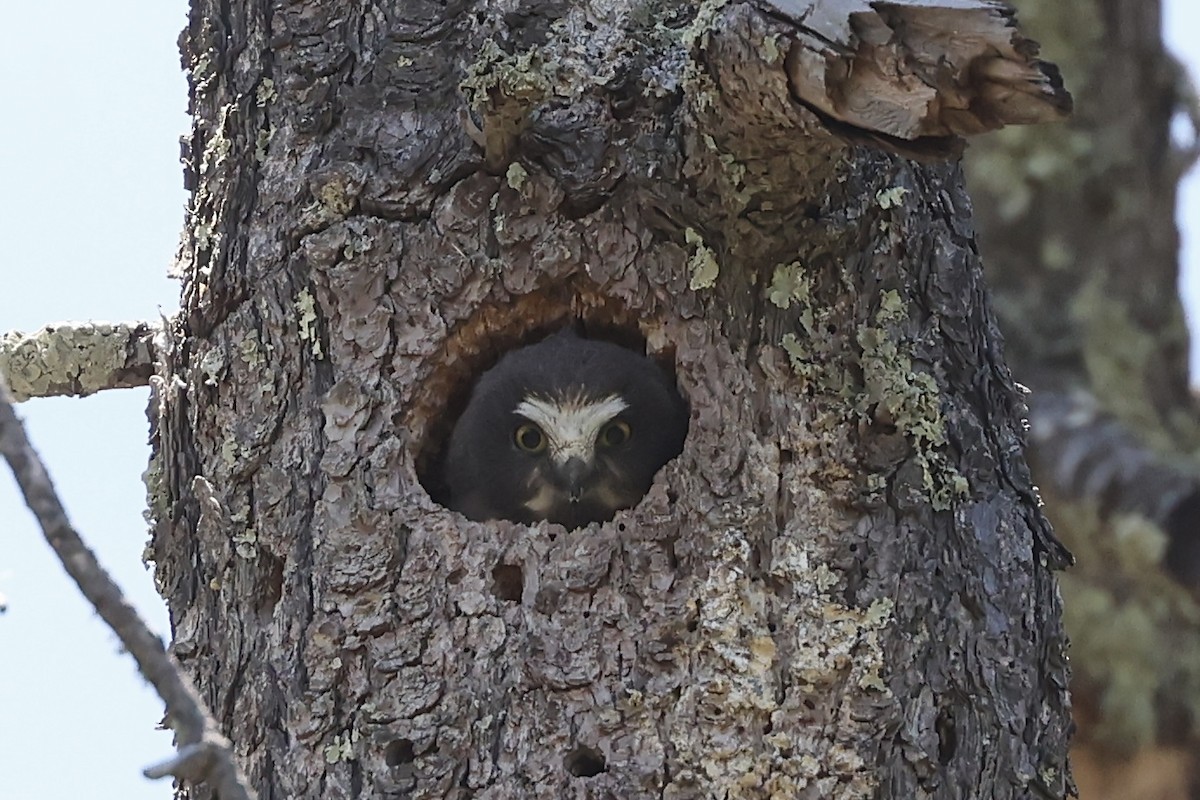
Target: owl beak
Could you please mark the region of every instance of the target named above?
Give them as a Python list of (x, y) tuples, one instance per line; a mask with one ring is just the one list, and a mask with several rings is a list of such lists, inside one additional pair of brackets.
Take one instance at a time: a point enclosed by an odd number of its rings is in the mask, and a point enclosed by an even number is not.
[(571, 503), (578, 503), (584, 491), (584, 483), (590, 476), (593, 470), (592, 465), (579, 457), (571, 457), (561, 466), (561, 473)]

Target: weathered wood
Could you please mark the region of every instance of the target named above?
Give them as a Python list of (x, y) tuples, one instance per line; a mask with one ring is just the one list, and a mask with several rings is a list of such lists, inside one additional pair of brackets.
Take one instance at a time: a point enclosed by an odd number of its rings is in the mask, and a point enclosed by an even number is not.
[[(796, 25), (748, 4), (538, 2), (524, 5), (308, 2), (275, 7), (197, 0), (184, 41), (192, 81), (191, 206), (183, 309), (158, 390), (157, 521), (151, 555), (175, 625), (174, 651), (210, 695), (263, 797), (529, 798), (1064, 797), (1066, 790), (1067, 674), (1054, 569), (1066, 560), (1039, 511), (1021, 452), (1021, 400), (1004, 366), (984, 291), (960, 171), (849, 145), (793, 97), (785, 66)], [(472, 377), (505, 350), (577, 316), (671, 365), (693, 410), (687, 443), (637, 508), (582, 531), (468, 521), (436, 504), (428, 468)]]
[(1054, 65), (1036, 59), (1037, 45), (1019, 34), (1010, 5), (992, 0), (892, 0), (886, 3), (863, 0), (767, 0), (768, 7), (797, 24), (786, 64), (791, 88), (801, 100), (842, 123), (903, 140), (976, 134), (1010, 125), (1063, 120), (1071, 109), (1071, 100)]

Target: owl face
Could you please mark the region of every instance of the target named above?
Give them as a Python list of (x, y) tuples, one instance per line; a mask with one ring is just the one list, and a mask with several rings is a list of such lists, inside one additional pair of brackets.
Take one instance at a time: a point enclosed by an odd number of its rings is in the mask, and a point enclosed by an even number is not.
[(672, 383), (653, 360), (608, 342), (586, 340), (566, 331), (510, 353), (479, 379), (465, 411), (455, 426), (444, 466), (450, 507), (475, 520), (504, 519), (525, 523), (547, 520), (572, 528), (610, 519), (617, 510), (634, 506), (648, 489), (656, 472), (681, 449), (687, 426), (687, 409)]

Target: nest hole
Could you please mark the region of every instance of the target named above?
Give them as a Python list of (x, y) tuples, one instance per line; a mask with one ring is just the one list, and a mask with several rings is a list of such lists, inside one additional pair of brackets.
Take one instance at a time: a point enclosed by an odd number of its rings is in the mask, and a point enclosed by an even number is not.
[[(484, 306), (448, 338), (437, 357), (438, 363), (419, 389), (410, 413), (394, 421), (397, 427), (420, 432), (416, 459), (417, 477), (432, 501), (450, 508), (450, 494), (445, 477), (445, 458), (451, 434), (469, 402), (475, 382), (508, 352), (536, 343), (572, 325), (582, 338), (612, 343), (652, 359), (676, 387), (675, 352), (671, 345), (649, 354), (639, 314), (594, 289), (566, 286), (536, 292), (517, 298), (504, 307)], [(518, 599), (505, 594), (510, 585), (497, 579), (496, 594), (505, 599)]]

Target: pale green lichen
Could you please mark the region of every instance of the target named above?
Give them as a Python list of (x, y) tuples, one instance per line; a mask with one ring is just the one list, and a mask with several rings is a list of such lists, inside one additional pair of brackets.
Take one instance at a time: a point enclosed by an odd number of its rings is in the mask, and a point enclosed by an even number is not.
[(341, 219), (351, 213), (356, 205), (362, 188), (362, 179), (360, 175), (339, 170), (323, 175), (320, 180), (313, 180), (310, 184), (310, 189), (316, 202), (329, 211), (332, 218)]
[(839, 582), (838, 576), (830, 570), (828, 566), (824, 564), (819, 564), (813, 571), (812, 579), (818, 590), (825, 593)]
[(873, 627), (880, 627), (886, 624), (891, 620), (894, 607), (894, 602), (889, 598), (884, 597), (873, 601), (864, 615), (864, 623)]
[(729, 4), (729, 0), (702, 0), (691, 23), (683, 28), (680, 32), (680, 40), (687, 48), (692, 49), (698, 43), (702, 49), (707, 47), (710, 32), (716, 28), (719, 15), (723, 8)]
[(889, 290), (882, 294), (874, 326), (868, 326), (858, 330), (858, 341), (863, 350), (861, 361), (864, 384), (860, 406), (864, 413), (879, 413), (871, 409), (877, 407), (885, 411), (892, 424), (912, 440), (915, 458), (922, 470), (925, 488), (929, 491), (931, 503), (936, 510), (947, 510), (958, 499), (967, 495), (969, 487), (965, 478), (939, 449), (946, 444), (945, 422), (941, 412), (940, 391), (933, 376), (926, 372), (914, 370), (911, 359), (902, 349), (897, 337), (901, 324), (907, 319), (907, 308), (897, 291)]
[(127, 368), (129, 363), (140, 358), (149, 360), (149, 350), (139, 354), (136, 348), (149, 346), (136, 345), (138, 323), (55, 323), (29, 335), (15, 331), (0, 335), (0, 374), (6, 375), (10, 391), (16, 400), (59, 394), (76, 394), (84, 396), (112, 387), (113, 375)]
[(252, 560), (256, 558), (258, 553), (258, 545), (257, 534), (254, 528), (250, 527), (243, 530), (232, 537), (232, 540), (236, 554), (240, 557), (248, 560)]
[(265, 359), (263, 349), (260, 345), (258, 334), (254, 331), (251, 331), (241, 339), (238, 345), (238, 349), (244, 363), (252, 369), (256, 369), (264, 363)]
[(859, 644), (856, 650), (855, 670), (857, 674), (857, 684), (860, 688), (890, 696), (891, 691), (886, 682), (884, 675), (886, 665), (884, 648), (880, 640), (881, 632), (894, 621), (893, 604), (889, 598), (878, 598), (862, 614), (859, 624)]
[(227, 158), (232, 149), (233, 144), (226, 132), (226, 127), (229, 120), (236, 112), (236, 107), (232, 104), (225, 104), (219, 113), (217, 125), (206, 143), (202, 156), (199, 172), (203, 175), (216, 168)]
[(260, 341), (257, 331), (250, 331), (241, 340), (238, 345), (239, 354), (249, 371), (258, 375), (260, 379), (255, 389), (258, 398), (263, 397), (274, 392), (274, 377), (269, 369), (262, 369), (267, 363), (267, 352), (274, 348), (269, 344), (263, 345)]
[(879, 191), (876, 195), (876, 200), (881, 209), (887, 210), (898, 207), (902, 204), (904, 196), (909, 192), (906, 188), (899, 186), (895, 186), (888, 189)]
[(217, 236), (214, 231), (214, 224), (212, 220), (204, 219), (194, 219), (191, 229), (193, 240), (197, 251), (201, 252), (210, 250)]
[(558, 64), (537, 49), (508, 54), (497, 42), (489, 39), (483, 44), (475, 60), (467, 65), (466, 76), (460, 83), (460, 89), (482, 124), (474, 135), (480, 138), (489, 159), (507, 157), (516, 138), (525, 127), (529, 113), (552, 94)]
[[(719, 174), (726, 185), (727, 195), (731, 208), (740, 210), (746, 207), (753, 195), (745, 186), (747, 167), (732, 154), (722, 149), (711, 135), (703, 134), (701, 140), (709, 151), (716, 156), (717, 162), (720, 168)], [(699, 96), (704, 94), (705, 89), (698, 89)]]
[(777, 266), (773, 274), (772, 281), (768, 289), (768, 298), (771, 303), (782, 309), (787, 309), (795, 302), (807, 304), (810, 300), (812, 285), (811, 278), (805, 269), (797, 260), (790, 263)]
[(690, 275), (689, 287), (694, 291), (705, 289), (710, 289), (715, 285), (719, 272), (719, 265), (714, 251), (705, 244), (702, 236), (694, 229), (690, 227), (685, 230), (685, 237), (688, 244), (692, 246), (692, 253), (688, 264)]
[(810, 376), (811, 364), (808, 360), (809, 356), (808, 350), (802, 345), (798, 337), (792, 333), (787, 333), (782, 338), (780, 343), (785, 352), (794, 371), (799, 375), (806, 377)]
[(256, 137), (255, 148), (255, 160), (261, 164), (266, 160), (270, 143), (276, 131), (276, 126), (272, 124), (268, 128), (259, 130)]
[(305, 288), (298, 293), (294, 306), (298, 315), (297, 321), (300, 339), (310, 343), (313, 355), (318, 360), (323, 358), (323, 352), (321, 344), (316, 328), (317, 315), (315, 309), (315, 302), (313, 296)]
[(331, 765), (343, 761), (354, 760), (354, 748), (360, 738), (357, 730), (346, 733), (335, 736), (332, 742), (323, 748), (323, 753), (326, 763)]
[(865, 400), (871, 404), (878, 404), (887, 410), (893, 423), (901, 430), (932, 445), (945, 444), (944, 424), (940, 412), (940, 394), (934, 377), (927, 373), (914, 371), (910, 357), (900, 349), (893, 327), (907, 313), (898, 292), (889, 290), (882, 295), (875, 326), (864, 327), (858, 331), (858, 341), (863, 350), (862, 363), (864, 378)]
[(500, 100), (494, 95), (510, 98), (536, 99), (548, 95), (551, 85), (546, 72), (548, 65), (544, 64), (538, 51), (532, 50), (508, 54), (496, 41), (489, 39), (483, 43), (475, 60), (467, 65), (466, 76), (460, 83), (460, 87), (475, 110), (482, 112)]
[(374, 236), (366, 230), (361, 220), (352, 220), (347, 228), (345, 242), (341, 253), (346, 260), (351, 260), (360, 254), (369, 252), (373, 248), (375, 243)]
[(197, 85), (197, 89), (200, 90), (209, 78), (213, 76), (215, 72), (212, 67), (213, 61), (207, 52), (203, 52), (196, 56), (193, 62), (189, 65), (188, 70), (192, 80)]
[(237, 442), (231, 436), (223, 439), (220, 448), (220, 457), (227, 468), (233, 469), (238, 460), (241, 450)]
[(759, 52), (764, 61), (769, 64), (775, 64), (781, 61), (783, 54), (783, 49), (779, 46), (780, 38), (778, 34), (773, 33), (764, 37), (760, 43)]
[(204, 384), (208, 386), (217, 386), (220, 378), (224, 373), (227, 365), (227, 361), (224, 352), (218, 347), (214, 347), (206, 351), (201, 358), (198, 367), (204, 377)]
[(891, 606), (878, 600), (866, 609), (858, 609), (830, 599), (822, 603), (819, 617), (811, 633), (801, 639), (800, 645), (793, 652), (790, 670), (797, 683), (811, 691), (818, 691), (842, 680), (848, 675), (854, 683), (862, 688), (886, 694), (890, 691), (883, 676), (886, 664), (879, 633), (893, 621)]
[(528, 178), (528, 173), (522, 165), (518, 162), (514, 161), (509, 166), (506, 172), (506, 181), (509, 187), (515, 190), (520, 191)]
[(263, 108), (277, 97), (277, 93), (274, 81), (269, 78), (264, 78), (260, 82), (256, 89), (255, 96), (256, 105)]

